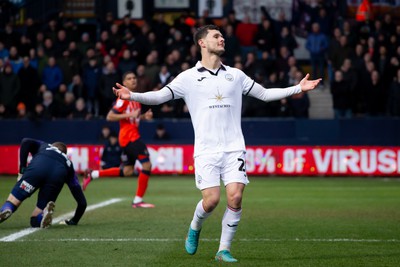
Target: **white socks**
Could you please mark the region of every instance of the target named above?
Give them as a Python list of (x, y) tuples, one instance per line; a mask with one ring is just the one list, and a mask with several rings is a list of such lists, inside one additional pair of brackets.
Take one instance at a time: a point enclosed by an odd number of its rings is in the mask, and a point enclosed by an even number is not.
[(237, 210), (227, 207), (222, 220), (222, 229), (220, 241), (220, 245), (218, 251), (225, 250), (230, 250), (231, 244), (235, 234), (236, 233), (238, 224), (239, 224), (242, 212), (242, 209), (237, 209)]
[(93, 179), (95, 179), (99, 178), (99, 171), (98, 170), (94, 170), (94, 172), (93, 170), (91, 174)]
[(139, 197), (140, 196), (135, 196), (133, 202), (135, 204), (142, 202), (143, 202), (143, 198)]
[(193, 218), (190, 226), (192, 229), (197, 231), (201, 229), (202, 225), (206, 218), (208, 218), (211, 214), (212, 212), (207, 213), (204, 209), (203, 206), (203, 200), (200, 200), (197, 205), (195, 210)]
[[(225, 250), (230, 250), (231, 244), (238, 227), (242, 213), (242, 209), (234, 209), (227, 207), (224, 214), (222, 221), (222, 229), (219, 248), (218, 251)], [(200, 200), (197, 205), (194, 214), (193, 218), (190, 225), (191, 229), (198, 231), (202, 228), (202, 225), (206, 218), (207, 218), (213, 213), (211, 212), (207, 213), (203, 207), (203, 200)]]

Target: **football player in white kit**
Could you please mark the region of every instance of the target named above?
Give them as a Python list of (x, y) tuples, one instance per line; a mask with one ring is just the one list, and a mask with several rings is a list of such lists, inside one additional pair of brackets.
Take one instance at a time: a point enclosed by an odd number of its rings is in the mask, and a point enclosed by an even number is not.
[(241, 205), (244, 188), (249, 182), (246, 174), (245, 151), (245, 144), (241, 126), (242, 95), (248, 95), (264, 101), (273, 101), (316, 88), (321, 79), (313, 80), (308, 80), (309, 74), (304, 77), (298, 85), (285, 88), (278, 88), (266, 89), (249, 77), (243, 71), (222, 64), (220, 56), (224, 53), (224, 38), (216, 25), (207, 25), (198, 29), (194, 34), (194, 42), (200, 48), (201, 60), (193, 67), (181, 73), (170, 83), (158, 91), (154, 91), (143, 93), (133, 93), (119, 83), (112, 89), (118, 98), (132, 100), (148, 105), (157, 105), (173, 99), (183, 98), (189, 110), (194, 130), (195, 139), (194, 144), (195, 177), (197, 189), (201, 190), (202, 198), (197, 205), (189, 229), (185, 243), (186, 251), (192, 255), (196, 253), (198, 245), (199, 237), (203, 222), (209, 217), (220, 201), (220, 181), (224, 183), (227, 199), (227, 206), (222, 219), (222, 230), (219, 248), (214, 260), (226, 262), (234, 262), (238, 261), (230, 253), (231, 245), (241, 217), (242, 210)]

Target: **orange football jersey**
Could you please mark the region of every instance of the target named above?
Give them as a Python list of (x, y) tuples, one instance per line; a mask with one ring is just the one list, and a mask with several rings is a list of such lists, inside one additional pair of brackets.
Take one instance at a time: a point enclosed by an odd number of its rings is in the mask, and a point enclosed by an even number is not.
[[(139, 127), (140, 117), (137, 118), (129, 118), (123, 119), (119, 121), (120, 126), (119, 135), (119, 143), (121, 147), (125, 146), (130, 142), (132, 142), (140, 138)], [(126, 113), (130, 113), (138, 109), (141, 110), (141, 104), (138, 102), (118, 99), (113, 107), (114, 112), (121, 114)], [(139, 115), (140, 116), (140, 112)]]

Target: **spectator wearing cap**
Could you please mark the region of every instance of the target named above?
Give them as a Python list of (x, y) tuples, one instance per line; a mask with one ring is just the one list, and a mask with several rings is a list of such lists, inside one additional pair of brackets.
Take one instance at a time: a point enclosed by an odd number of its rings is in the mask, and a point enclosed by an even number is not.
[(18, 103), (17, 108), (17, 119), (26, 119), (27, 117), (27, 112), (25, 104), (23, 102), (19, 102), (21, 103)]

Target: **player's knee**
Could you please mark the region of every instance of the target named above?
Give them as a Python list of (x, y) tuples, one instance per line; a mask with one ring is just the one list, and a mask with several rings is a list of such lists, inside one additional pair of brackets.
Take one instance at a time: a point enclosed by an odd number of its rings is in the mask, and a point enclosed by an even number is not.
[(227, 198), (228, 205), (234, 208), (240, 208), (241, 206), (242, 198), (242, 194), (240, 192), (237, 192), (230, 194), (227, 196), (228, 200)]
[(30, 219), (30, 223), (31, 227), (40, 227), (40, 223), (37, 216), (32, 216)]
[(147, 171), (151, 171), (152, 165), (150, 161), (148, 161), (143, 163), (142, 164), (142, 169)]
[(133, 175), (134, 173), (134, 167), (132, 166), (126, 166), (120, 169), (120, 176), (124, 177), (128, 177)]
[(212, 211), (218, 206), (220, 199), (219, 197), (210, 197), (206, 199), (203, 199), (203, 207), (207, 213)]

